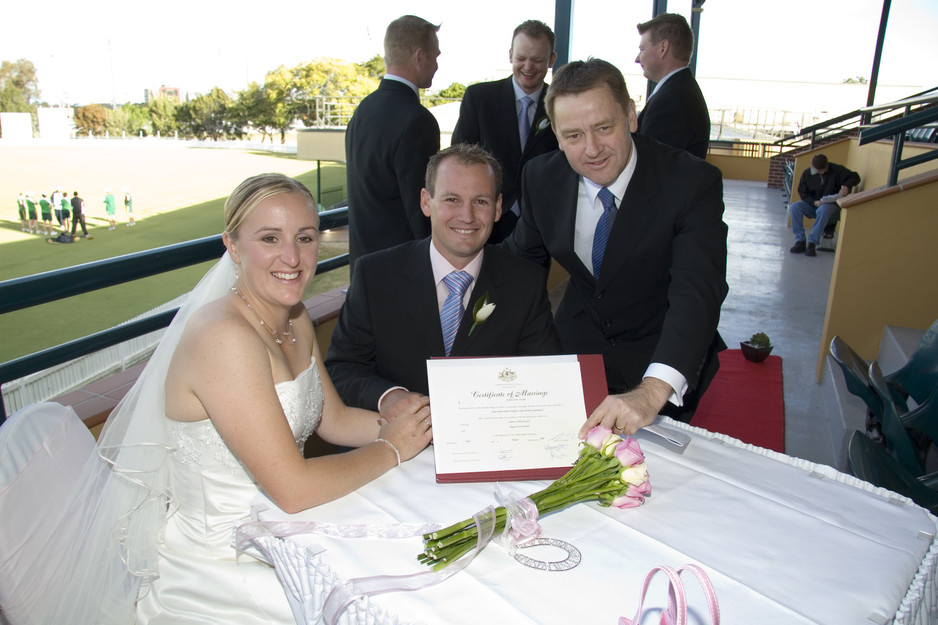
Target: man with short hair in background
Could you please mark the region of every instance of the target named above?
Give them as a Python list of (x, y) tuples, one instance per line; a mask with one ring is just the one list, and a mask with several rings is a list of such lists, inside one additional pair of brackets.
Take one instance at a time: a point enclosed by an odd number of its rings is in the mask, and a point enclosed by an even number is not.
[(503, 167), (502, 198), (504, 209), (502, 217), (495, 225), (490, 243), (497, 243), (510, 235), (520, 214), (520, 183), (521, 171), (526, 163), (534, 157), (557, 149), (557, 140), (551, 129), (544, 105), (547, 84), (543, 81), (556, 59), (554, 33), (545, 23), (535, 20), (527, 20), (515, 28), (509, 52), (513, 75), (501, 80), (470, 85), (466, 90), (461, 104), (459, 117), (452, 136), (452, 143), (478, 143), (497, 158)]
[(638, 133), (652, 138), (676, 148), (685, 150), (701, 159), (705, 159), (708, 151), (710, 132), (710, 120), (708, 108), (702, 93), (689, 67), (694, 48), (694, 37), (693, 32), (684, 17), (678, 14), (662, 14), (649, 21), (636, 25), (641, 36), (638, 54), (634, 62), (641, 64), (645, 77), (657, 84), (638, 117)]
[(411, 240), (425, 238), (430, 232), (429, 220), (420, 212), (420, 195), (427, 161), (440, 149), (440, 129), (435, 117), (419, 102), (419, 90), (431, 87), (440, 51), (436, 26), (419, 17), (407, 15), (393, 21), (387, 28), (384, 41), (386, 72), (378, 88), (360, 103), (347, 126), (346, 143), (349, 234), (349, 265), (352, 273), (357, 259), (363, 255)]

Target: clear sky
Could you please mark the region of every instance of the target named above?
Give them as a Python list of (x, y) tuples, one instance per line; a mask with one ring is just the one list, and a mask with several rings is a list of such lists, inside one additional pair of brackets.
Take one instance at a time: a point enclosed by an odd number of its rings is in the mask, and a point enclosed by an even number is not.
[[(439, 24), (442, 56), (432, 91), (456, 82), (468, 83), (506, 76), (510, 70), (507, 55), (512, 28), (525, 19), (536, 18), (554, 25), (554, 0), (476, 0), (472, 2), (345, 0), (282, 0), (256, 1), (173, 0), (145, 3), (122, 0), (99, 0), (92, 4), (64, 0), (9, 2), (0, 12), (0, 60), (30, 59), (37, 66), (42, 99), (50, 103), (142, 102), (144, 90), (166, 85), (194, 94), (219, 86), (232, 93), (253, 81), (263, 82), (264, 74), (280, 65), (293, 66), (322, 56), (360, 62), (382, 53), (383, 33), (388, 21), (409, 12)], [(838, 83), (849, 77), (870, 75), (883, 0), (707, 0), (702, 13), (697, 72), (699, 77), (779, 80)], [(938, 85), (938, 0), (893, 0), (879, 83), (929, 88)], [(639, 37), (634, 25), (651, 17), (652, 0), (574, 0), (572, 59), (599, 56), (617, 64), (626, 75), (640, 73), (634, 62)], [(668, 10), (690, 16), (690, 0), (670, 0)]]

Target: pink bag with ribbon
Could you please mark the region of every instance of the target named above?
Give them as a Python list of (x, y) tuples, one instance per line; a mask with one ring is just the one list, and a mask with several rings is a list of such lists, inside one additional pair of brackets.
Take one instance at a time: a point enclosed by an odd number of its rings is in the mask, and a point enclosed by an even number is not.
[(708, 604), (711, 625), (719, 625), (720, 619), (719, 607), (714, 589), (707, 575), (699, 566), (692, 564), (687, 564), (676, 569), (668, 566), (655, 566), (646, 575), (643, 584), (639, 605), (635, 615), (631, 620), (625, 617), (620, 617), (618, 625), (640, 625), (641, 621), (644, 599), (651, 581), (658, 572), (664, 572), (669, 577), (669, 599), (667, 609), (662, 612), (660, 621), (661, 625), (686, 625), (688, 621), (688, 608), (684, 585), (680, 574), (685, 571), (691, 572), (696, 576), (702, 587)]

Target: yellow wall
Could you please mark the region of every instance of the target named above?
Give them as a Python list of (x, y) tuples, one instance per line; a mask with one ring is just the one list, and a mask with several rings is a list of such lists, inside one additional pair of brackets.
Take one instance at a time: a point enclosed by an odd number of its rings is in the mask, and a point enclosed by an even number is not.
[(750, 180), (764, 182), (768, 180), (770, 159), (709, 153), (706, 160), (720, 169), (724, 179)]
[(938, 269), (938, 248), (934, 240), (938, 227), (938, 180), (932, 182), (843, 208), (841, 215), (841, 234), (837, 246), (817, 367), (817, 376), (820, 381), (825, 357), (832, 337), (838, 334), (865, 359), (876, 359), (885, 326), (890, 325), (926, 330), (938, 317), (938, 289), (935, 282)]

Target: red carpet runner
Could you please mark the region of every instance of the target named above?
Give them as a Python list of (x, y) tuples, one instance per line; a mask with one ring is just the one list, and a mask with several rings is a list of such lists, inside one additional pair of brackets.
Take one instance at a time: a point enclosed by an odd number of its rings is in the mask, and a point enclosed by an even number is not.
[(691, 425), (738, 438), (744, 442), (784, 453), (784, 407), (781, 357), (771, 355), (763, 363), (753, 363), (746, 360), (740, 350), (724, 350), (720, 355), (720, 369), (699, 404)]

